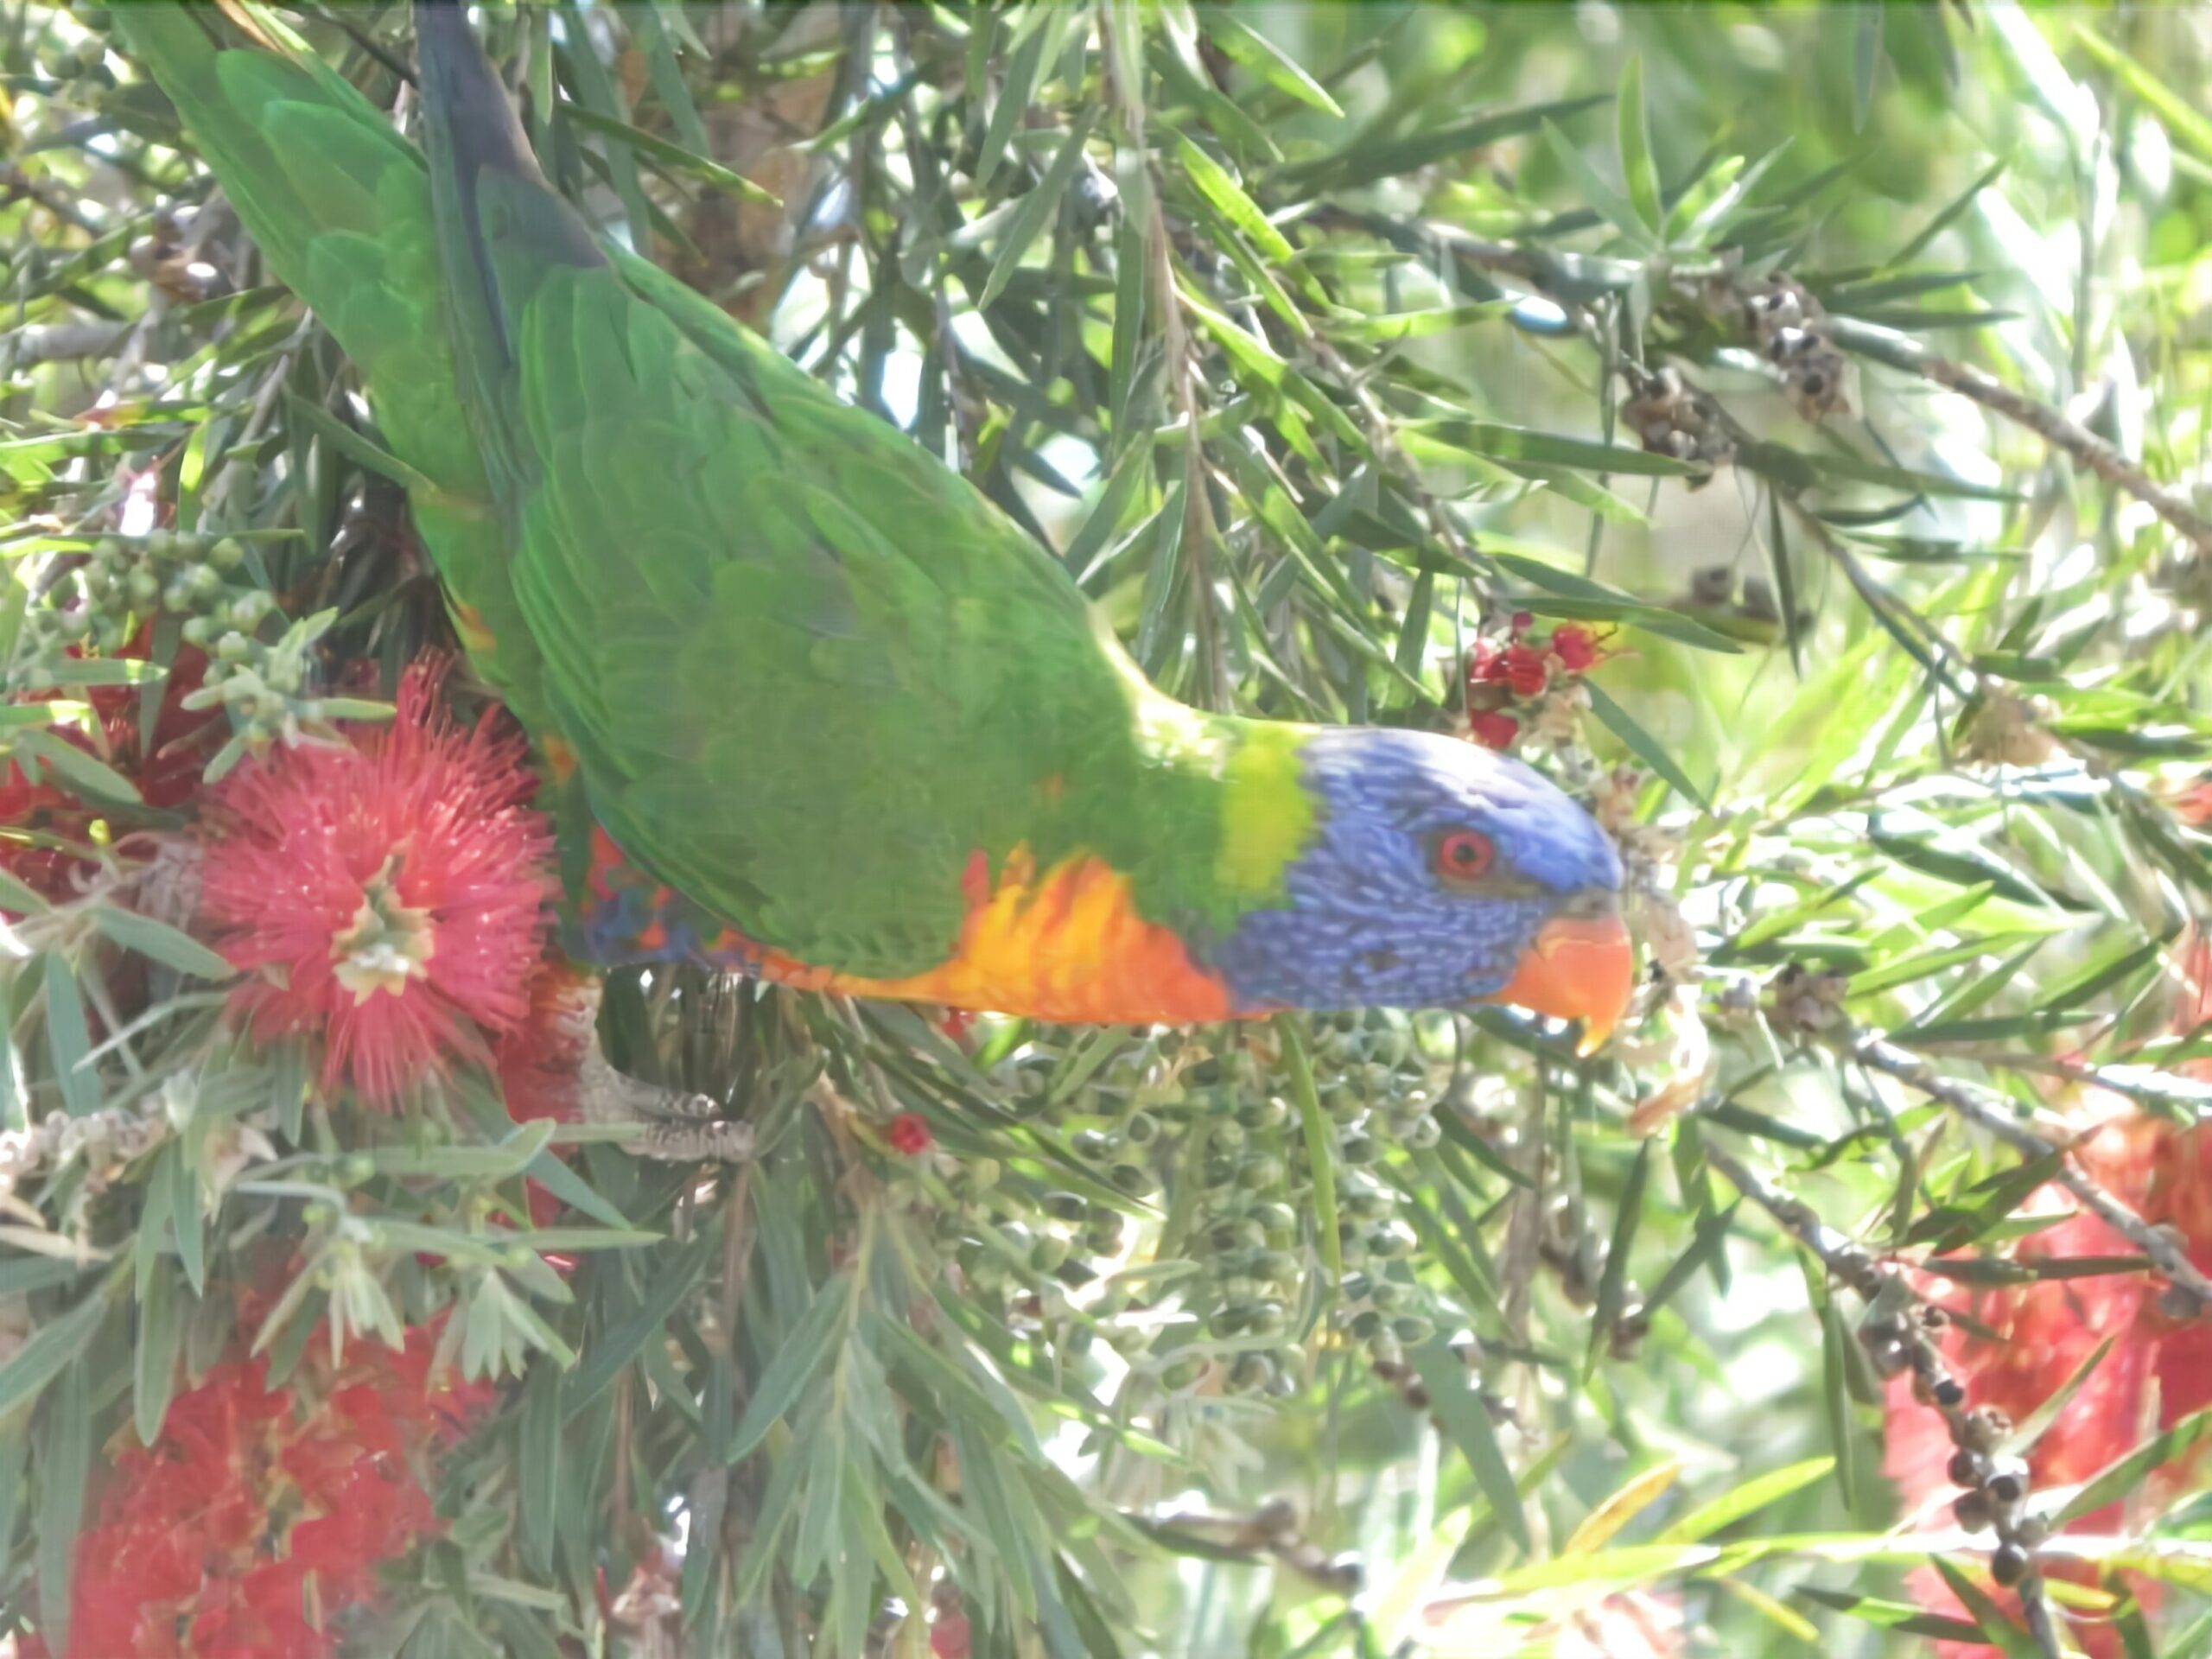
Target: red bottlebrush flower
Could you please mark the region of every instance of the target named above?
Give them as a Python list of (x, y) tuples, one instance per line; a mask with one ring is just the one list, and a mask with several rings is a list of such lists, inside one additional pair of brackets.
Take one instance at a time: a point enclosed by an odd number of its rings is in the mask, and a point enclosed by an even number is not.
[(1503, 650), (1491, 641), (1478, 639), (1470, 651), (1465, 677), (1471, 700), (1479, 686), (1503, 683), (1505, 671)]
[(127, 1659), (323, 1659), (339, 1650), (336, 1633), (309, 1620), (311, 1606), (326, 1620), (375, 1599), (377, 1569), (437, 1528), (419, 1466), (490, 1400), (491, 1389), (430, 1376), (435, 1329), (417, 1327), (397, 1352), (370, 1341), (353, 1344), (339, 1369), (311, 1353), (297, 1390), (270, 1391), (265, 1359), (222, 1362), (173, 1403), (154, 1446), (126, 1443), (116, 1458), (90, 1528), (77, 1541), (71, 1651)]
[(1550, 652), (1557, 658), (1565, 670), (1571, 673), (1581, 673), (1595, 664), (1600, 655), (1596, 641), (1587, 629), (1572, 624), (1562, 626), (1554, 631), (1550, 644)]
[(1496, 711), (1476, 712), (1470, 715), (1471, 734), (1475, 741), (1485, 747), (1502, 752), (1509, 749), (1517, 737), (1520, 724), (1514, 716)]
[(1523, 633), (1533, 626), (1534, 619), (1533, 614), (1527, 611), (1517, 611), (1510, 615), (1510, 629), (1512, 635), (1518, 636)]
[(1513, 695), (1522, 699), (1533, 699), (1542, 695), (1548, 684), (1549, 671), (1545, 654), (1528, 645), (1516, 643), (1510, 647), (1504, 656), (1504, 680)]
[[(2133, 1449), (2145, 1434), (2212, 1404), (2212, 1327), (2202, 1319), (2176, 1320), (2160, 1306), (2161, 1283), (2137, 1274), (2052, 1281), (1945, 1298), (1997, 1332), (1997, 1342), (1976, 1341), (1955, 1323), (1943, 1341), (1945, 1352), (1974, 1406), (1994, 1406), (2019, 1421), (2056, 1392), (2100, 1343), (2110, 1337), (2113, 1349), (2028, 1454), (2037, 1486), (2076, 1484)], [(2148, 1222), (2177, 1230), (2199, 1268), (2212, 1268), (2212, 1135), (2202, 1128), (2183, 1129), (2116, 1103), (2116, 1114), (2078, 1144), (2075, 1155), (2086, 1173)], [(1909, 1384), (1901, 1379), (1889, 1398), (1887, 1469), (1914, 1505), (1939, 1499), (1953, 1490), (1946, 1471), (1952, 1446), (1940, 1416), (1912, 1402)], [(2021, 1242), (2013, 1255), (2022, 1262), (2133, 1255), (2133, 1247), (2094, 1217), (2078, 1213)], [(2123, 1643), (2110, 1626), (2076, 1619), (2074, 1636), (2092, 1659), (2118, 1659)], [(1916, 1593), (1932, 1609), (1957, 1611), (1947, 1586), (1931, 1572), (1914, 1576)], [(2196, 1459), (2150, 1472), (2153, 1497), (2190, 1478)], [(1971, 1659), (1986, 1650), (1972, 1644), (1937, 1644), (1943, 1659)], [(2090, 1582), (2091, 1570), (2059, 1562), (2046, 1570)], [(2109, 1529), (2110, 1510), (2080, 1522), (2085, 1531)], [(2139, 1600), (2154, 1603), (2158, 1586), (2138, 1581), (2133, 1586)], [(2200, 1012), (2185, 1005), (2176, 1021), (2187, 1029)], [(1999, 1605), (2012, 1609), (2017, 1599), (2000, 1590)]]
[(887, 1139), (893, 1148), (901, 1155), (913, 1157), (927, 1153), (933, 1145), (933, 1136), (925, 1121), (919, 1114), (909, 1112), (896, 1116), (888, 1126)]
[(502, 1038), (495, 1049), (495, 1063), (508, 1113), (518, 1122), (545, 1118), (570, 1122), (580, 1113), (581, 1071), (592, 1043), (604, 988), (600, 976), (559, 959), (539, 963), (528, 981), (526, 1016)]
[(539, 957), (548, 899), (550, 839), (542, 820), (524, 804), (535, 787), (520, 738), (499, 735), (487, 721), (463, 733), (435, 712), (438, 672), (417, 665), (403, 682), (396, 724), (343, 746), (298, 745), (242, 766), (219, 789), (210, 817), (218, 828), (204, 861), (202, 906), (232, 963), (253, 976), (232, 997), (259, 1039), (313, 1029), (325, 1032), (324, 1085), (348, 1079), (369, 1103), (382, 1106), (455, 1058), (487, 1058), (482, 1033), (502, 1034), (522, 1024), (530, 1010), (524, 988)]
[[(97, 753), (132, 780), (147, 806), (162, 810), (181, 805), (196, 791), (205, 755), (199, 739), (219, 711), (184, 709), (181, 701), (200, 687), (207, 659), (194, 647), (181, 646), (168, 667), (151, 740), (141, 747), (138, 686), (98, 686), (67, 693), (90, 704), (100, 729), (98, 742), (81, 728), (57, 727), (54, 735), (86, 753)], [(15, 761), (0, 762), (0, 866), (50, 900), (65, 899), (89, 863), (59, 848), (31, 846), (26, 834), (41, 830), (78, 843), (88, 841), (92, 824), (105, 815), (49, 779), (34, 786)], [(151, 649), (150, 625), (113, 655), (118, 660), (146, 660)], [(52, 690), (24, 694), (23, 702), (48, 702), (65, 694)], [(86, 654), (72, 646), (72, 658)]]
[(963, 1044), (975, 1023), (975, 1014), (969, 1010), (947, 1007), (942, 1011), (938, 1022), (939, 1030), (950, 1039), (957, 1044)]

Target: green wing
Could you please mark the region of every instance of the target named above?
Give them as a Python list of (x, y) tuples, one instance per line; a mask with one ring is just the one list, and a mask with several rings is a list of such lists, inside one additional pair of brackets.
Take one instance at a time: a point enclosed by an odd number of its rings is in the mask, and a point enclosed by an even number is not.
[(1041, 860), (1055, 856), (1054, 804), (1077, 768), (1091, 787), (1135, 762), (1128, 708), (1138, 683), (1093, 633), (1083, 598), (1050, 557), (963, 480), (889, 426), (844, 404), (721, 311), (646, 263), (602, 251), (542, 178), (499, 87), (456, 9), (417, 8), (426, 120), (464, 394), (509, 525), (515, 594), (541, 653), (556, 725), (575, 750), (593, 812), (634, 861), (763, 944), (845, 973), (895, 978), (937, 965), (953, 950), (969, 900), (963, 881), (979, 851), (992, 867), (1019, 842)]
[(422, 156), (356, 89), (309, 54), (218, 48), (199, 18), (175, 4), (135, 4), (117, 9), (116, 23), (171, 102), (274, 270), (315, 309), (361, 371), (378, 423), (395, 454), (431, 483), (411, 493), (417, 525), (457, 609), (477, 667), (533, 729), (543, 729), (536, 657), (506, 578), (505, 546), (477, 444), (457, 398), (454, 356), (441, 313), (442, 273), (434, 229), (429, 176)]
[(967, 904), (961, 878), (978, 849), (995, 864), (1019, 841), (1049, 857), (1050, 780), (1128, 747), (1128, 685), (1093, 636), (1084, 602), (1055, 563), (963, 480), (880, 421), (842, 404), (761, 342), (650, 268), (629, 264), (543, 273), (514, 316), (525, 454), (536, 475), (521, 513), (517, 591), (545, 655), (559, 721), (578, 752), (594, 809), (623, 847), (671, 884), (763, 943), (846, 973), (891, 977), (925, 969), (950, 954)]

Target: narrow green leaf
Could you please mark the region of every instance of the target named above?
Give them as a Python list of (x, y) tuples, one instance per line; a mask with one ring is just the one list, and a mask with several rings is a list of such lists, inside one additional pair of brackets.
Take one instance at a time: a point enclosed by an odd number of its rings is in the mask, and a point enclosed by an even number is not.
[(2212, 120), (2201, 112), (2202, 95), (2191, 99), (2176, 92), (2139, 60), (2106, 40), (2086, 23), (2075, 24), (2075, 38), (2089, 54), (2116, 74), (2127, 90), (2157, 116), (2172, 137), (2201, 162), (2212, 162)]
[(1498, 1443), (1486, 1406), (1469, 1383), (1465, 1364), (1441, 1338), (1433, 1338), (1413, 1349), (1409, 1354), (1427, 1389), (1432, 1409), (1467, 1462), (1479, 1488), (1515, 1543), (1525, 1553), (1533, 1552), (1533, 1542), (1520, 1491)]
[(1669, 1300), (1721, 1249), (1732, 1228), (1733, 1220), (1744, 1200), (1740, 1198), (1726, 1211), (1709, 1213), (1700, 1219), (1689, 1246), (1669, 1267), (1643, 1300), (1647, 1313), (1654, 1313)]
[(1937, 1554), (1929, 1558), (1946, 1585), (1974, 1618), (1985, 1640), (2002, 1651), (2007, 1659), (2038, 1659), (2043, 1649), (1985, 1591), (1948, 1558)]
[(1638, 251), (1656, 249), (1656, 234), (1630, 200), (1602, 176), (1577, 146), (1555, 123), (1547, 119), (1542, 125), (1547, 145), (1582, 202), (1611, 224)]
[(97, 1071), (86, 1061), (92, 1049), (88, 1024), (79, 986), (68, 963), (58, 950), (45, 952), (44, 979), (48, 1046), (65, 1109), (71, 1116), (85, 1116), (98, 1109), (103, 1096)]
[(83, 1352), (99, 1327), (108, 1306), (105, 1293), (96, 1289), (65, 1313), (38, 1326), (14, 1355), (0, 1365), (0, 1418), (3, 1418), (36, 1398), (48, 1385)]
[(718, 1230), (705, 1230), (648, 1276), (645, 1289), (631, 1312), (586, 1347), (580, 1363), (565, 1382), (563, 1404), (565, 1417), (571, 1421), (582, 1414), (660, 1333), (662, 1325), (692, 1289), (705, 1268), (711, 1249), (718, 1241)]
[(1098, 111), (1096, 105), (1084, 108), (1077, 116), (1039, 182), (1020, 199), (1002, 238), (976, 305), (979, 310), (988, 309), (1001, 295), (1029, 246), (1044, 227), (1082, 162), (1084, 148)]
[(1225, 12), (1211, 11), (1202, 15), (1208, 35), (1233, 59), (1277, 90), (1320, 112), (1342, 119), (1344, 112), (1324, 86), (1276, 44)]
[(1617, 136), (1618, 161), (1628, 198), (1639, 220), (1655, 237), (1661, 232), (1663, 218), (1659, 180), (1652, 154), (1649, 124), (1644, 99), (1641, 57), (1632, 54), (1623, 67), (1617, 99)]
[(175, 1286), (175, 1275), (164, 1266), (159, 1266), (148, 1280), (140, 1298), (133, 1375), (133, 1420), (141, 1445), (151, 1446), (158, 1435), (171, 1399), (184, 1330), (184, 1310)]
[(846, 1273), (822, 1287), (803, 1317), (779, 1344), (741, 1418), (722, 1461), (734, 1464), (746, 1458), (790, 1408), (847, 1331), (849, 1306), (855, 1292), (854, 1278)]
[(1600, 1351), (1611, 1338), (1613, 1326), (1621, 1312), (1630, 1253), (1641, 1223), (1643, 1198), (1656, 1142), (1648, 1138), (1640, 1144), (1619, 1198), (1612, 1233), (1592, 1309), (1590, 1335), (1580, 1376), (1586, 1382), (1594, 1371)]
[(1834, 1471), (1847, 1510), (1856, 1510), (1858, 1504), (1856, 1440), (1859, 1432), (1851, 1396), (1847, 1344), (1852, 1340), (1832, 1298), (1822, 1302), (1821, 1312), (1822, 1339), (1822, 1394), (1834, 1452)]
[(1662, 1543), (1689, 1543), (1701, 1541), (1830, 1474), (1836, 1460), (1832, 1457), (1816, 1457), (1745, 1480), (1726, 1493), (1699, 1507), (1662, 1531), (1653, 1541)]
[(1853, 92), (1853, 131), (1863, 132), (1873, 99), (1876, 76), (1883, 52), (1885, 9), (1876, 4), (1859, 8), (1854, 21), (1854, 46)]
[(1187, 178), (1239, 232), (1249, 238), (1265, 258), (1279, 264), (1289, 263), (1294, 253), (1290, 244), (1224, 167), (1187, 137), (1177, 134), (1177, 154)]
[[(72, 1579), (78, 1540), (91, 1473), (93, 1378), (79, 1370), (55, 1396), (38, 1435), (36, 1465), (41, 1491), (35, 1525), (35, 1564), (42, 1634), (54, 1659), (71, 1659), (69, 1635), (73, 1612)], [(74, 1659), (101, 1659), (79, 1653)]]
[(45, 729), (29, 728), (16, 732), (10, 742), (16, 750), (30, 756), (68, 784), (74, 791), (98, 804), (133, 807), (143, 804), (137, 787), (127, 778), (95, 757)]
[(103, 903), (93, 910), (93, 918), (100, 931), (118, 944), (192, 976), (216, 980), (229, 979), (236, 971), (222, 957), (176, 928), (137, 912)]
[(1343, 1270), (1335, 1174), (1336, 1144), (1331, 1123), (1321, 1108), (1303, 1030), (1291, 1015), (1283, 1014), (1275, 1022), (1290, 1079), (1293, 1101), (1298, 1109), (1313, 1184), (1314, 1219), (1320, 1256), (1329, 1274), (1332, 1290), (1342, 1282)]
[(2051, 1517), (2056, 1529), (2137, 1492), (2144, 1478), (2155, 1469), (2177, 1459), (2200, 1441), (2212, 1436), (2212, 1408), (2187, 1415), (2091, 1477)]
[(1591, 700), (1592, 711), (1636, 755), (1685, 798), (1708, 811), (1713, 810), (1711, 801), (1657, 741), (1603, 690), (1586, 677), (1582, 683)]

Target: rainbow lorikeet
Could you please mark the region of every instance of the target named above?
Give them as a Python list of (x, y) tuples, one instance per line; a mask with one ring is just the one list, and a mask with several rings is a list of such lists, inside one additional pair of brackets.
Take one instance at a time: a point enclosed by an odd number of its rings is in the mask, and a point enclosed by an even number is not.
[(385, 442), (412, 473), (411, 505), (476, 668), (506, 699), (588, 817), (572, 883), (576, 947), (598, 961), (692, 958), (807, 986), (1081, 1022), (1210, 1020), (1285, 1009), (1508, 1001), (1605, 1031), (1627, 1003), (1633, 975), (1615, 850), (1589, 816), (1525, 766), (1440, 735), (1262, 721), (1196, 712), (1149, 687), (1058, 563), (959, 476), (891, 426), (840, 401), (706, 299), (593, 231), (543, 181), (503, 90), (456, 6), (417, 7), (426, 157), (345, 80), (293, 41), (219, 50), (202, 16), (163, 4), (115, 13), (276, 271), (315, 309), (359, 367)]

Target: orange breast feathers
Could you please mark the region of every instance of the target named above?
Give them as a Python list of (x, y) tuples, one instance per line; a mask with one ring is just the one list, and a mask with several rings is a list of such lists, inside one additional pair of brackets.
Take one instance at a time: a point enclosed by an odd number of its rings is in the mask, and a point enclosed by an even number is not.
[(1014, 850), (993, 887), (982, 854), (976, 854), (969, 871), (971, 904), (955, 955), (940, 966), (909, 978), (885, 981), (843, 976), (771, 955), (761, 967), (763, 976), (804, 988), (836, 990), (860, 996), (940, 1003), (1070, 1023), (1198, 1023), (1232, 1017), (1225, 987), (1192, 962), (1179, 936), (1137, 914), (1127, 879), (1101, 860), (1087, 855), (1067, 859), (1039, 877), (1027, 849)]

